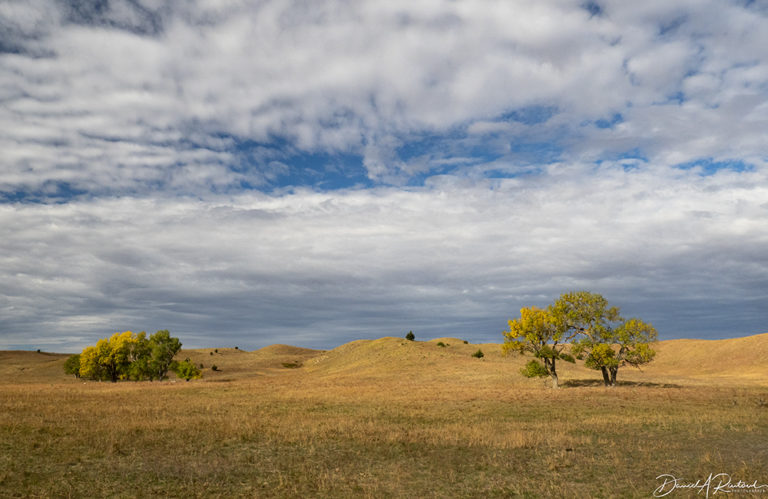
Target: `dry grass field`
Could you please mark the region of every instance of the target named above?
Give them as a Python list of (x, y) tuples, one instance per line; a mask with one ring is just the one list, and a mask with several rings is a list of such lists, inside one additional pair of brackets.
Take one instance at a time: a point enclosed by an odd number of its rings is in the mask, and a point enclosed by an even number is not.
[[(501, 357), (499, 344), (467, 344), (453, 337), (413, 343), (397, 337), (355, 341), (327, 352), (277, 345), (250, 352), (232, 349), (184, 350), (180, 355), (204, 366), (202, 381), (101, 383), (76, 380), (63, 374), (64, 355), (30, 352), (0, 352), (0, 497), (510, 497), (651, 497), (659, 483), (656, 476), (667, 473), (692, 482), (722, 472), (736, 479), (768, 485), (768, 335), (720, 341), (677, 340), (659, 343), (657, 360), (641, 372), (627, 367), (619, 372), (620, 387), (603, 388), (599, 374), (580, 365), (562, 365), (561, 390), (548, 389), (546, 381), (521, 378), (518, 372), (528, 357)], [(666, 497), (705, 497), (696, 490), (677, 489)], [(486, 354), (481, 360), (470, 355), (480, 348)]]

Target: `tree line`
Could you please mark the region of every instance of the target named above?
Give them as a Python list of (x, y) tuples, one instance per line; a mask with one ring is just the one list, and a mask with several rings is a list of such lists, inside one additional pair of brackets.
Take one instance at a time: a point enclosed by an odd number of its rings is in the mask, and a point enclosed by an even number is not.
[(586, 367), (601, 371), (605, 386), (612, 386), (616, 384), (619, 368), (626, 365), (639, 367), (652, 361), (656, 354), (650, 345), (657, 340), (657, 331), (652, 325), (637, 318), (623, 319), (618, 307), (610, 306), (602, 295), (586, 291), (566, 292), (545, 309), (534, 307), (521, 308), (520, 317), (509, 321), (509, 331), (504, 331), (503, 352), (532, 353), (536, 359), (530, 361), (522, 370), (522, 374), (528, 377), (550, 377), (554, 388), (558, 388), (557, 360), (573, 362), (577, 359), (584, 360)]
[(180, 350), (182, 345), (179, 339), (171, 336), (169, 330), (160, 330), (148, 337), (145, 332), (135, 333), (128, 331), (116, 333), (109, 338), (100, 339), (95, 346), (88, 346), (81, 353), (70, 356), (65, 364), (65, 372), (80, 378), (95, 380), (116, 382), (120, 380), (150, 381), (166, 379), (168, 370), (187, 380), (202, 377), (198, 368), (188, 360), (180, 362), (174, 361), (174, 357)]

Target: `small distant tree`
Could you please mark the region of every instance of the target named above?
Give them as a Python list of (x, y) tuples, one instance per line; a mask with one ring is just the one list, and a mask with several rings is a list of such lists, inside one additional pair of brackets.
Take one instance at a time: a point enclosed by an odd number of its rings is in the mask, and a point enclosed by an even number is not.
[(479, 349), (471, 355), (473, 356), (471, 357), (479, 358), (483, 358), (484, 356), (484, 354), (481, 349)]
[(404, 338), (410, 341), (414, 341), (415, 340), (415, 336), (413, 332), (411, 331), (409, 331)]
[(202, 377), (201, 372), (196, 365), (192, 363), (189, 359), (187, 359), (181, 362), (174, 362), (171, 367), (178, 377), (185, 379), (187, 382), (191, 379), (198, 379)]
[(80, 378), (80, 354), (74, 354), (69, 357), (65, 363), (64, 368), (66, 374), (74, 375), (76, 378)]
[(567, 327), (553, 315), (551, 309), (545, 310), (535, 307), (521, 308), (519, 318), (508, 321), (510, 330), (504, 332), (504, 343), (501, 348), (504, 354), (511, 352), (530, 353), (543, 362), (543, 366), (552, 380), (552, 388), (559, 388), (559, 383), (557, 369), (557, 361), (561, 359), (570, 362), (574, 362), (574, 358), (563, 351), (567, 343), (572, 340), (575, 333), (571, 333)]

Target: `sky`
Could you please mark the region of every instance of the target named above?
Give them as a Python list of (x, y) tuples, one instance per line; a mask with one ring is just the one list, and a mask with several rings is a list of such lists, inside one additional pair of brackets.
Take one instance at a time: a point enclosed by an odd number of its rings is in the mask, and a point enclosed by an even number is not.
[(728, 338), (768, 332), (768, 3), (760, 1), (387, 0), (191, 0), (177, 3), (158, 0), (5, 0), (0, 3), (0, 348), (73, 352), (115, 332), (169, 329), (187, 347), (237, 347), (250, 350), (277, 343), (328, 349), (352, 340), (414, 333), (417, 339), (457, 337), (474, 342), (497, 342), (522, 306), (547, 306), (563, 292), (583, 289), (602, 294), (627, 317), (639, 317), (655, 326), (661, 338)]

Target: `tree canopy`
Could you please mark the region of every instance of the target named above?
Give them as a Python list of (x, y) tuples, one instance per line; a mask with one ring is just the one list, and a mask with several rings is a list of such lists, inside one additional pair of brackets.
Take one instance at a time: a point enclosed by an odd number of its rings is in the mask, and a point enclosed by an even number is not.
[(113, 334), (110, 338), (100, 339), (95, 346), (87, 346), (79, 356), (79, 366), (76, 373), (72, 356), (65, 367), (66, 372), (86, 379), (116, 381), (121, 380), (161, 380), (166, 376), (174, 357), (182, 347), (178, 338), (171, 337), (169, 331), (161, 329), (147, 339), (146, 332), (134, 333), (127, 331)]
[(552, 379), (553, 387), (557, 388), (559, 382), (556, 368), (558, 359), (573, 362), (573, 358), (563, 350), (568, 341), (572, 339), (573, 334), (569, 334), (569, 330), (562, 321), (558, 321), (556, 316), (551, 309), (544, 310), (534, 307), (530, 307), (521, 309), (519, 318), (509, 321), (509, 331), (504, 332), (505, 340), (503, 347), (503, 352), (516, 351), (520, 353), (529, 352), (542, 361), (544, 366), (544, 370)]
[(545, 309), (530, 307), (521, 309), (520, 317), (509, 321), (509, 331), (504, 331), (503, 353), (514, 351), (531, 353), (544, 364), (536, 367), (537, 361), (531, 361), (521, 372), (529, 377), (550, 375), (554, 387), (558, 387), (557, 360), (575, 361), (567, 351), (567, 345), (574, 356), (584, 360), (587, 367), (601, 371), (606, 387), (615, 385), (619, 368), (625, 365), (639, 367), (652, 361), (655, 355), (651, 345), (657, 338), (657, 332), (652, 325), (636, 318), (626, 320), (622, 318), (618, 307), (611, 306), (602, 295), (585, 291), (563, 293), (556, 301)]

